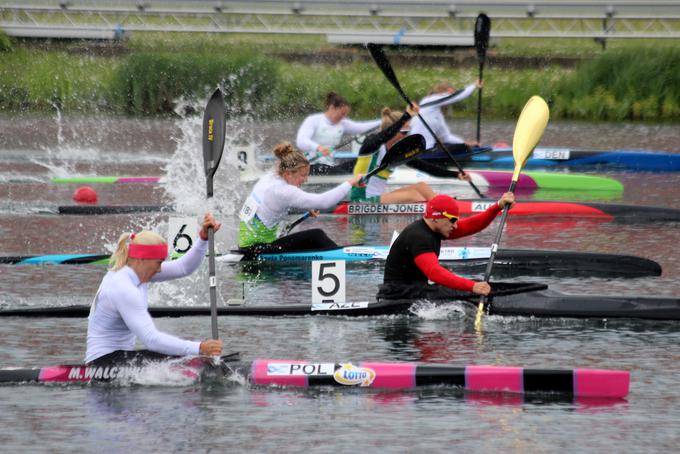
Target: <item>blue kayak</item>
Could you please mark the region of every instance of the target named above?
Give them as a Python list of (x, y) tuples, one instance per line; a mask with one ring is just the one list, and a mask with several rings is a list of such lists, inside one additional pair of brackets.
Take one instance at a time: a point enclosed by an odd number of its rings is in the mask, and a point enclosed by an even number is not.
[[(580, 170), (610, 170), (660, 172), (673, 172), (680, 171), (680, 153), (674, 153), (659, 151), (625, 150), (617, 150), (607, 151), (584, 149), (574, 149), (563, 147), (537, 147), (525, 165), (526, 168), (543, 169), (573, 168)], [(455, 154), (454, 157), (465, 167), (477, 167), (505, 169), (514, 169), (514, 162), (511, 148), (490, 148), (475, 148), (468, 154)], [(426, 153), (420, 158), (438, 161), (445, 161), (449, 160), (448, 156), (441, 152)], [(336, 153), (336, 158), (349, 158), (356, 157), (349, 153)]]
[[(535, 150), (526, 164), (527, 167), (538, 168), (572, 167), (616, 170), (661, 172), (680, 171), (680, 154), (657, 151), (624, 150), (600, 151), (582, 149), (554, 148), (541, 147)], [(494, 148), (491, 153), (472, 156), (470, 162), (498, 168), (514, 168), (514, 162), (511, 148)]]
[[(494, 275), (516, 276), (605, 277), (609, 278), (622, 277), (658, 276), (662, 273), (661, 267), (657, 262), (638, 256), (561, 250), (517, 249), (499, 249), (495, 257), (494, 268)], [(236, 263), (244, 262), (255, 263), (269, 262), (277, 266), (288, 264), (297, 264), (319, 260), (343, 260), (349, 262), (375, 264), (384, 263), (389, 251), (389, 245), (354, 245), (325, 250), (316, 250), (300, 252), (287, 252), (262, 254), (253, 258), (248, 258), (237, 252), (217, 256), (217, 262)], [(490, 247), (442, 247), (439, 260), (451, 267), (454, 271), (465, 274), (474, 274), (484, 272), (490, 256)], [(57, 254), (37, 256), (10, 256), (0, 257), (0, 265), (69, 265), (108, 264), (109, 254)]]

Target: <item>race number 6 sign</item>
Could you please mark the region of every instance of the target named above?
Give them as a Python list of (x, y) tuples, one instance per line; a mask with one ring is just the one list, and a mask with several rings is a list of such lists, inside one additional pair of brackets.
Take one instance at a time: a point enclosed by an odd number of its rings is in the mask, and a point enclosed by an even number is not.
[(312, 304), (325, 303), (345, 303), (345, 261), (312, 261)]
[(168, 236), (168, 243), (171, 249), (171, 255), (176, 254), (183, 254), (187, 252), (195, 242), (198, 232), (198, 220), (194, 217), (173, 217), (169, 219)]

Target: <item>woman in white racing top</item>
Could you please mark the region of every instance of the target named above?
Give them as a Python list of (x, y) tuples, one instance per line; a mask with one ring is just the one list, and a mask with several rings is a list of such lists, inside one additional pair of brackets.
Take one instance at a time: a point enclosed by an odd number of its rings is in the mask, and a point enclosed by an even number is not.
[[(411, 133), (410, 122), (420, 109), (417, 105), (409, 105), (404, 113), (384, 107), (381, 113), (381, 125), (380, 132), (366, 136), (359, 153), (354, 169), (354, 174), (366, 174), (378, 167), (388, 151), (396, 143)], [(389, 169), (385, 169), (370, 177), (365, 187), (352, 188), (350, 197), (351, 201), (390, 204), (421, 202), (428, 201), (436, 195), (432, 188), (425, 182), (419, 182), (387, 192), (387, 181), (393, 171)], [(458, 178), (469, 181), (469, 176), (428, 162), (420, 159), (411, 159), (406, 165), (434, 176), (442, 178)]]
[(313, 211), (332, 208), (346, 196), (352, 186), (358, 186), (362, 175), (357, 175), (328, 191), (317, 194), (303, 191), (300, 186), (307, 181), (310, 169), (309, 160), (289, 143), (283, 143), (276, 146), (273, 152), (278, 159), (275, 169), (261, 178), (255, 185), (240, 211), (239, 247), (246, 256), (269, 252), (280, 252), (336, 248), (337, 244), (330, 239), (321, 229), (311, 229), (279, 237), (280, 224), (290, 208)]
[[(483, 87), (483, 81), (479, 80), (468, 85), (463, 89), (455, 92), (453, 86), (448, 82), (440, 82), (435, 85), (431, 93), (420, 101), (421, 110), (420, 115), (430, 127), (435, 134), (444, 145), (454, 154), (467, 151), (468, 146), (479, 145), (476, 141), (466, 141), (462, 138), (452, 133), (447, 126), (446, 120), (441, 110), (442, 107), (459, 102), (469, 97), (474, 93), (475, 89)], [(426, 149), (429, 150), (435, 148), (437, 144), (435, 139), (419, 118), (415, 118), (412, 122), (411, 133), (423, 135), (426, 141)]]
[(330, 91), (325, 98), (325, 111), (308, 116), (302, 123), (298, 130), (296, 142), (297, 147), (304, 153), (306, 158), (313, 164), (319, 163), (329, 165), (333, 164), (332, 156), (333, 150), (340, 142), (343, 134), (356, 135), (366, 132), (379, 126), (381, 120), (375, 120), (360, 122), (350, 120), (347, 116), (351, 110), (346, 98)]
[[(86, 363), (93, 365), (127, 364), (140, 365), (145, 361), (155, 361), (180, 356), (219, 356), (223, 350), (221, 340), (188, 341), (163, 332), (157, 329), (148, 311), (148, 283), (165, 281), (189, 275), (198, 268), (206, 254), (208, 243), (208, 228), (212, 226), (216, 232), (220, 227), (211, 214), (205, 214), (197, 241), (183, 257), (173, 261), (166, 261), (168, 254), (168, 245), (160, 235), (149, 231), (122, 234), (118, 241), (117, 248), (110, 260), (111, 268), (104, 277), (92, 305), (88, 319)], [(134, 350), (137, 338), (145, 345), (148, 350)]]

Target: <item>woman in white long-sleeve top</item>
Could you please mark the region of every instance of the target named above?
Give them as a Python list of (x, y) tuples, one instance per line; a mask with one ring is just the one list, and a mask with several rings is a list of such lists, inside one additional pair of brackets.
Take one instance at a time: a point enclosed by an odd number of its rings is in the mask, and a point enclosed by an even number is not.
[[(208, 247), (208, 228), (212, 226), (216, 232), (220, 227), (211, 214), (205, 214), (198, 239), (185, 256), (173, 261), (165, 261), (168, 255), (168, 245), (162, 237), (154, 232), (126, 233), (119, 238), (117, 248), (111, 258), (111, 268), (105, 276), (94, 299), (88, 319), (86, 363), (96, 365), (104, 365), (126, 363), (139, 365), (146, 360), (157, 360), (180, 356), (217, 356), (221, 354), (223, 344), (218, 340), (188, 341), (157, 330), (148, 310), (148, 283), (181, 278), (194, 272), (201, 263)], [(148, 350), (134, 350), (137, 338), (145, 345)]]
[(380, 119), (362, 122), (350, 120), (347, 116), (351, 110), (347, 99), (331, 91), (325, 98), (325, 111), (308, 116), (299, 127), (297, 134), (296, 145), (304, 154), (307, 159), (312, 163), (332, 164), (332, 156), (333, 150), (340, 142), (343, 134), (358, 135), (380, 126)]
[[(483, 81), (477, 80), (476, 82), (468, 85), (463, 90), (455, 91), (450, 83), (446, 82), (441, 82), (435, 85), (431, 94), (423, 98), (419, 104), (421, 108), (420, 115), (425, 121), (443, 144), (454, 154), (463, 152), (467, 150), (468, 146), (475, 145), (479, 145), (474, 141), (466, 141), (462, 138), (452, 133), (449, 129), (444, 116), (441, 110), (442, 107), (462, 101), (472, 95), (476, 89), (483, 87)], [(411, 134), (421, 134), (426, 139), (426, 150), (438, 151), (437, 144), (435, 139), (425, 126), (420, 119), (416, 117), (411, 121)]]
[(274, 153), (278, 160), (274, 171), (265, 175), (255, 184), (240, 213), (239, 246), (243, 253), (256, 255), (267, 252), (281, 252), (333, 248), (338, 246), (321, 229), (311, 229), (284, 236), (279, 238), (279, 225), (291, 207), (300, 210), (325, 210), (333, 207), (345, 197), (353, 186), (358, 186), (361, 175), (356, 176), (328, 191), (321, 193), (311, 193), (303, 191), (300, 186), (307, 181), (310, 169), (309, 160), (289, 143), (283, 143), (275, 146)]

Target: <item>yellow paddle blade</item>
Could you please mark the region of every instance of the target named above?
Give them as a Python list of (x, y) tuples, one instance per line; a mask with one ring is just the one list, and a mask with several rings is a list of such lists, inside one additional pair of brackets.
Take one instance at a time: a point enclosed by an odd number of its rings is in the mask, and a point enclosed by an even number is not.
[(512, 181), (517, 181), (519, 177), (521, 170), (541, 138), (547, 125), (549, 118), (549, 109), (547, 104), (540, 96), (532, 96), (525, 105), (519, 117), (514, 134), (513, 141), (513, 157), (515, 164), (515, 169), (513, 174)]

